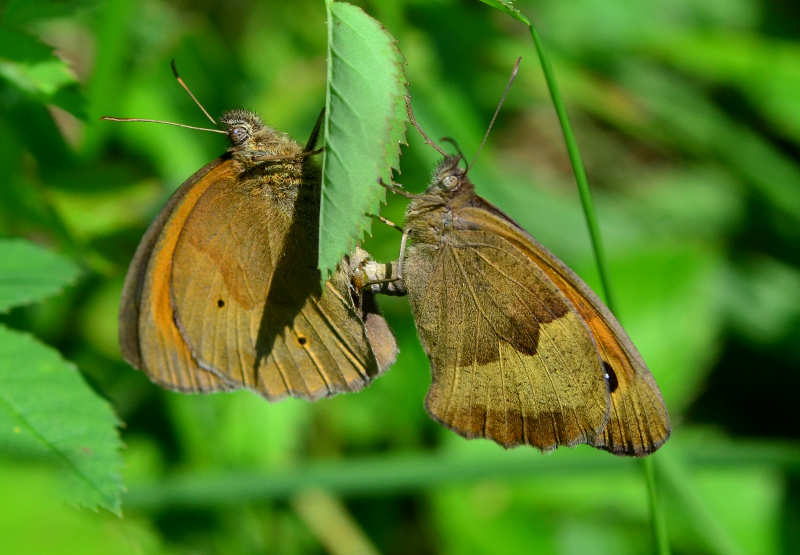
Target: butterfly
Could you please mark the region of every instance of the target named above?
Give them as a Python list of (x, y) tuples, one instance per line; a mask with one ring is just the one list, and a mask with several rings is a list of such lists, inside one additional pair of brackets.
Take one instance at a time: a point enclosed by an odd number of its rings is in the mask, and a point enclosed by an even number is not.
[[(670, 421), (661, 393), (649, 369), (616, 318), (584, 281), (501, 210), (476, 194), (458, 155), (450, 155), (437, 166), (431, 184), (422, 196), (395, 189), (412, 199), (406, 209), (399, 275), (384, 282), (402, 281), (392, 286), (407, 291), (419, 338), (431, 364), (432, 382), (425, 400), (426, 411), (436, 421), (466, 438), (488, 438), (507, 448), (527, 444), (547, 452), (559, 446), (590, 445), (618, 455), (643, 456), (656, 451), (670, 436)], [(367, 272), (374, 282), (387, 273), (373, 264)], [(364, 288), (376, 292), (380, 287)]]
[(175, 192), (147, 230), (133, 258), (124, 283), (119, 316), (119, 335), (122, 354), (131, 365), (144, 371), (157, 384), (176, 391), (201, 393), (246, 388), (274, 401), (290, 396), (310, 400), (362, 388), (392, 364), (398, 350), (393, 336), (370, 294), (361, 296), (357, 307), (350, 284), (352, 270), (369, 257), (361, 248), (343, 259), (337, 271), (323, 286), (317, 269), (320, 173), (312, 159), (322, 116), (305, 147), (265, 123), (256, 114), (241, 109), (224, 113), (219, 121), (231, 144), (226, 153), (196, 172)]

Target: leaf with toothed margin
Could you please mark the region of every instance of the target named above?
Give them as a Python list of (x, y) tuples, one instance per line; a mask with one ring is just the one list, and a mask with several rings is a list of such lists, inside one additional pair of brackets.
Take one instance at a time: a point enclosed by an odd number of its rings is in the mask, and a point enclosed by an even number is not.
[(124, 488), (121, 475), (122, 461), (120, 450), (122, 446), (117, 430), (119, 423), (109, 404), (88, 386), (75, 366), (61, 357), (59, 353), (28, 334), (0, 326), (0, 454), (49, 467), (56, 471), (61, 496), (70, 504), (95, 509), (101, 507), (120, 515), (120, 497)]
[(405, 135), (405, 96), (407, 92), (407, 83), (403, 68), (404, 62), (393, 37), (375, 20), (358, 8), (346, 3), (328, 0), (327, 4), (328, 16), (328, 80), (326, 100), (325, 135), (325, 150), (323, 156), (323, 178), (320, 217), (319, 267), (324, 277), (335, 269), (343, 254), (348, 253), (371, 227), (371, 215), (378, 213), (380, 202), (385, 200), (385, 191), (377, 181), (391, 182), (391, 168), (398, 168), (400, 147)]
[[(0, 454), (47, 466), (56, 471), (63, 498), (74, 505), (95, 509), (101, 507), (120, 515), (120, 498), (123, 488), (121, 474), (122, 460), (120, 454), (121, 443), (117, 430), (119, 423), (107, 402), (88, 386), (75, 366), (62, 358), (58, 352), (29, 335), (0, 325)], [(0, 312), (38, 300), (58, 292), (77, 278), (80, 270), (69, 260), (27, 241), (12, 239), (0, 241)]]

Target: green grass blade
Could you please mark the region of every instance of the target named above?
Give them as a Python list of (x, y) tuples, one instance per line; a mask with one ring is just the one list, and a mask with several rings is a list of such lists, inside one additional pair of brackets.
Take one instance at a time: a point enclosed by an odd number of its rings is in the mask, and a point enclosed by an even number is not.
[(512, 2), (499, 0), (480, 0), (485, 3), (506, 13), (528, 26), (537, 51), (548, 88), (553, 103), (562, 129), (570, 161), (579, 191), (591, 239), (603, 291), (600, 292), (609, 308), (614, 312), (614, 307), (605, 257), (590, 189), (577, 142), (571, 127), (563, 100), (560, 93), (553, 69), (537, 30), (528, 17), (515, 8)]
[(578, 188), (591, 239), (603, 291), (601, 293), (612, 312), (615, 310), (602, 241), (586, 172), (583, 164), (578, 145), (571, 127), (563, 100), (559, 90), (553, 69), (537, 31), (531, 23), (529, 28), (537, 50), (548, 87), (563, 133), (569, 157)]
[[(318, 487), (339, 496), (386, 496), (445, 487), (455, 484), (472, 484), (493, 480), (548, 481), (554, 477), (570, 477), (595, 473), (607, 480), (620, 476), (634, 476), (639, 468), (635, 460), (581, 453), (577, 449), (565, 456), (545, 457), (532, 450), (499, 451), (464, 453), (407, 453), (310, 462), (297, 467), (269, 470), (250, 468), (238, 468), (211, 473), (203, 471), (174, 471), (158, 479), (133, 485), (125, 498), (125, 507), (137, 511), (162, 510), (169, 507), (191, 507), (231, 505), (287, 498), (305, 488)], [(721, 469), (745, 472), (755, 467), (768, 468), (776, 472), (800, 469), (800, 444), (771, 441), (753, 441), (701, 438), (675, 438), (683, 441), (681, 463), (691, 472), (715, 472)], [(658, 464), (656, 470), (667, 486), (675, 476), (674, 463), (668, 468)]]
[(651, 523), (653, 527), (653, 537), (655, 544), (655, 552), (663, 554), (670, 554), (670, 549), (665, 516), (663, 508), (661, 504), (659, 492), (655, 475), (654, 458), (647, 458), (642, 461), (642, 467), (644, 471), (648, 492), (648, 499), (651, 518)]

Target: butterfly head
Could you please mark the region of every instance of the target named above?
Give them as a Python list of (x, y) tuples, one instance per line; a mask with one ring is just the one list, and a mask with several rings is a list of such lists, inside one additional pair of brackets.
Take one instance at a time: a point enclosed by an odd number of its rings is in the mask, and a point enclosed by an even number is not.
[(302, 148), (286, 134), (280, 132), (264, 123), (262, 119), (255, 113), (241, 109), (226, 112), (221, 116), (220, 121), (227, 134), (231, 144), (228, 150), (236, 158), (247, 165), (254, 165), (267, 157), (282, 156), (292, 157), (300, 152)]
[(459, 165), (463, 157), (460, 155), (454, 155), (446, 156), (443, 161), (439, 163), (434, 173), (434, 178), (428, 192), (446, 195), (455, 195), (464, 192), (470, 191), (474, 188), (467, 177), (467, 170)]

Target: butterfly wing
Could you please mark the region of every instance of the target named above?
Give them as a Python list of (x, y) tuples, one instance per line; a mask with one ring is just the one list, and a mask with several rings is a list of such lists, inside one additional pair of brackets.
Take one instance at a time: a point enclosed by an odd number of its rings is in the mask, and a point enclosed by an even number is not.
[[(291, 396), (312, 400), (339, 392), (360, 390), (394, 360), (395, 347), (390, 356), (378, 361), (369, 343), (363, 321), (356, 310), (349, 289), (349, 274), (345, 263), (326, 284), (324, 296), (316, 263), (316, 225), (298, 220), (297, 215), (308, 210), (292, 211), (284, 192), (240, 178), (234, 183), (224, 179), (211, 184), (202, 195), (184, 224), (174, 253), (171, 276), (171, 299), (178, 327), (197, 363), (225, 382), (255, 390), (271, 401)], [(395, 343), (386, 326), (382, 339)], [(373, 313), (370, 320), (380, 317)]]
[(476, 207), (484, 214), (493, 213), (493, 219), (480, 218), (481, 224), (489, 233), (500, 235), (523, 251), (547, 276), (566, 297), (591, 331), (609, 381), (611, 408), (608, 421), (603, 431), (591, 444), (618, 455), (643, 456), (654, 452), (670, 437), (671, 429), (668, 413), (661, 394), (653, 376), (627, 334), (612, 313), (580, 277), (500, 210), (481, 198), (476, 196)]
[[(596, 441), (608, 417), (608, 392), (592, 335), (568, 300), (521, 247), (492, 229), (496, 224), (484, 225), (484, 219), (497, 220), (496, 216), (462, 209), (453, 219), (456, 230), (443, 237), (427, 237), (425, 230), (411, 236), (414, 241), (406, 250), (403, 273), (420, 339), (431, 362), (432, 382), (426, 398), (426, 408), (432, 418), (465, 437), (487, 437), (506, 447), (528, 444), (544, 450)], [(442, 221), (444, 214), (429, 209), (425, 216), (432, 225)], [(412, 222), (407, 215), (406, 228), (431, 229), (430, 225)]]
[(376, 292), (362, 287), (357, 287), (354, 281), (354, 275), (361, 275), (362, 269), (365, 265), (375, 264), (370, 255), (363, 248), (357, 247), (351, 255), (344, 257), (338, 273), (346, 269), (345, 277), (337, 277), (334, 282), (341, 283), (343, 279), (347, 282), (347, 286), (356, 300), (357, 309), (359, 316), (364, 323), (364, 329), (369, 343), (374, 353), (381, 372), (388, 368), (396, 359), (398, 352), (397, 343), (386, 321), (381, 314), (375, 298)]
[(131, 365), (146, 372), (153, 381), (166, 388), (184, 392), (207, 392), (231, 389), (233, 386), (218, 376), (199, 367), (193, 358), (175, 323), (169, 293), (169, 271), (181, 228), (209, 184), (215, 181), (230, 179), (230, 161), (224, 157), (214, 161), (197, 172), (176, 191), (149, 227), (138, 247), (125, 279), (122, 294), (119, 319), (119, 335), (122, 354)]

